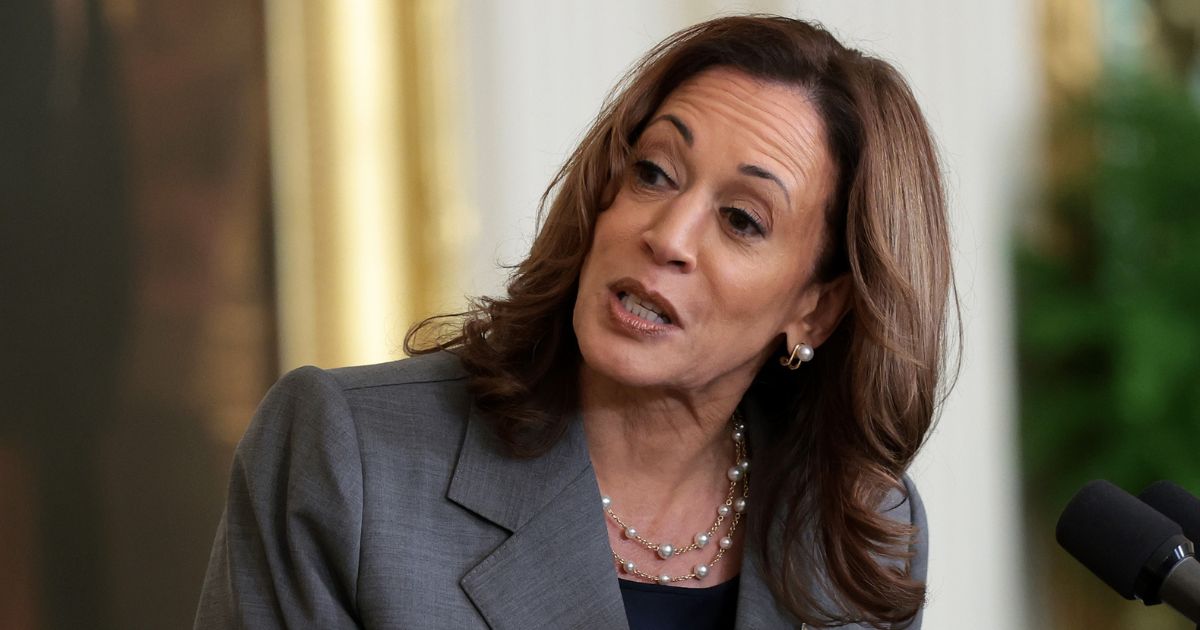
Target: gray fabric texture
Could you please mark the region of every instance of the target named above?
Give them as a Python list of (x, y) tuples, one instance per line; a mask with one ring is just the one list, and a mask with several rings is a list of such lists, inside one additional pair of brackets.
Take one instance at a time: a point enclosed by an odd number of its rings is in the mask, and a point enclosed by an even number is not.
[[(628, 628), (608, 543), (598, 487), (578, 417), (550, 453), (524, 461), (505, 456), (473, 405), (466, 389), (466, 374), (453, 355), (439, 353), (386, 364), (332, 370), (304, 367), (285, 375), (263, 400), (235, 454), (226, 509), (219, 523), (194, 627), (199, 628), (322, 628), (444, 628), (449, 629)], [(750, 552), (742, 564), (737, 620), (737, 630), (795, 627), (777, 606)], [(921, 533), (913, 566), (916, 577), (925, 579), (928, 544), (924, 510), (914, 487), (905, 479), (910, 498), (889, 510), (888, 517), (915, 524)]]

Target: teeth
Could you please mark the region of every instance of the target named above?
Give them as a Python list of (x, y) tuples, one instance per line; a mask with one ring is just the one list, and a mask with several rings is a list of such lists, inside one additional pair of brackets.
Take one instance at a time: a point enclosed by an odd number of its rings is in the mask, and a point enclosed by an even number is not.
[(670, 320), (666, 315), (662, 314), (657, 311), (658, 307), (649, 302), (645, 302), (629, 293), (624, 293), (620, 300), (624, 308), (631, 313), (641, 318), (655, 323), (664, 324), (669, 324)]

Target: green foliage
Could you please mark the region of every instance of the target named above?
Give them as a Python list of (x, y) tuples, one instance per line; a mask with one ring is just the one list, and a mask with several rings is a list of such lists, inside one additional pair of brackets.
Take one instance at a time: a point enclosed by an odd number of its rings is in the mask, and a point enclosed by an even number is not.
[(1090, 101), (1072, 107), (1053, 123), (1056, 138), (1082, 146), (1076, 167), (1054, 163), (1051, 169), (1063, 174), (1047, 190), (1046, 228), (1018, 243), (1016, 256), (1023, 461), (1030, 500), (1044, 512), (1056, 514), (1073, 492), (1089, 479), (1106, 478), (1134, 493), (1156, 479), (1171, 478), (1194, 492), (1200, 491), (1200, 107), (1185, 91), (1141, 77), (1119, 77), (1105, 82)]

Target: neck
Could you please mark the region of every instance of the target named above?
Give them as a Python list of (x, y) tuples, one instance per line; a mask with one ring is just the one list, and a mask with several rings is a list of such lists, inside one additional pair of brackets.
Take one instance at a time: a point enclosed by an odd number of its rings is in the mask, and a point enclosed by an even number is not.
[[(741, 515), (727, 514), (723, 523), (716, 525), (717, 506), (746, 492), (740, 483), (732, 490), (728, 471), (736, 464), (731, 417), (746, 387), (736, 387), (702, 396), (626, 387), (583, 366), (580, 372), (580, 401), (589, 452), (601, 491), (612, 501), (612, 517), (606, 519), (610, 543), (622, 562), (631, 562), (640, 568), (639, 579), (660, 575), (685, 576), (701, 563), (709, 573), (708, 581), (685, 580), (677, 585), (691, 587), (722, 582), (739, 572), (744, 534), (735, 533), (727, 550), (722, 539)], [(654, 552), (630, 541), (624, 526), (636, 526), (642, 537), (657, 543), (668, 543), (686, 552), (662, 561)], [(702, 531), (711, 537), (708, 547), (688, 554), (685, 549)], [(709, 566), (719, 551), (726, 559), (718, 564)]]
[(737, 384), (724, 390), (685, 394), (660, 389), (632, 388), (614, 381), (582, 365), (580, 372), (580, 399), (585, 431), (592, 461), (602, 488), (618, 493), (622, 487), (639, 487), (639, 494), (660, 495), (675, 494), (688, 487), (711, 488), (713, 480), (720, 480), (731, 463), (733, 455), (730, 439), (730, 419), (746, 388)]

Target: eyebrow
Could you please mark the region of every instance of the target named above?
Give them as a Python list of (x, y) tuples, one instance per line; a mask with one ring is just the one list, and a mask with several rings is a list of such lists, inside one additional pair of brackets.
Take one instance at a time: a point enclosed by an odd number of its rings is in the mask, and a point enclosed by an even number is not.
[(791, 204), (790, 196), (787, 189), (784, 185), (781, 179), (774, 174), (758, 166), (749, 164), (741, 164), (738, 170), (743, 174), (750, 176), (769, 180), (777, 184), (782, 191), (789, 205)]
[[(790, 196), (786, 187), (778, 176), (758, 166), (749, 164), (741, 164), (738, 170), (742, 174), (771, 181), (775, 183), (782, 191), (789, 205), (791, 204)], [(690, 129), (684, 122), (674, 115), (670, 114), (663, 114), (651, 121), (647, 127), (664, 120), (673, 125), (689, 148), (694, 145), (694, 137)]]
[(671, 123), (676, 129), (688, 147), (692, 147), (694, 142), (694, 138), (692, 133), (688, 126), (677, 117), (671, 114), (663, 114), (654, 119), (648, 126), (652, 125), (660, 121), (665, 120)]

